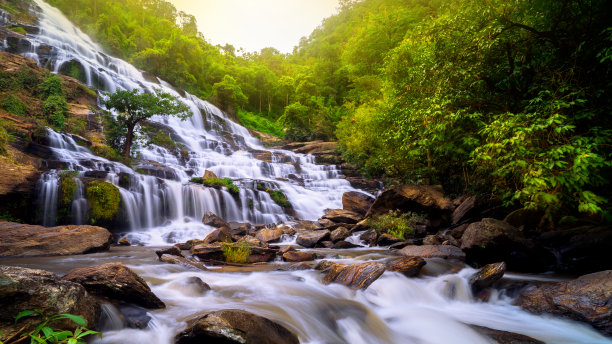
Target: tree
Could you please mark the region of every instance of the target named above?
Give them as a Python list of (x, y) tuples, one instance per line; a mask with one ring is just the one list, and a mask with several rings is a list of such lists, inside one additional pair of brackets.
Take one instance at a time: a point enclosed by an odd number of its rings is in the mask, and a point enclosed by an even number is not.
[(247, 101), (247, 97), (244, 94), (234, 78), (228, 75), (225, 75), (222, 81), (213, 85), (213, 94), (216, 99), (218, 104), (226, 111), (231, 112), (233, 111), (234, 107), (241, 107), (245, 105)]
[(123, 157), (127, 158), (130, 156), (130, 152), (135, 133), (139, 128), (141, 122), (154, 116), (176, 116), (183, 120), (191, 116), (189, 107), (170, 94), (159, 91), (155, 93), (141, 93), (137, 90), (119, 90), (114, 93), (106, 95), (109, 97), (101, 101), (108, 109), (115, 109), (118, 113), (117, 122), (127, 130), (122, 152)]

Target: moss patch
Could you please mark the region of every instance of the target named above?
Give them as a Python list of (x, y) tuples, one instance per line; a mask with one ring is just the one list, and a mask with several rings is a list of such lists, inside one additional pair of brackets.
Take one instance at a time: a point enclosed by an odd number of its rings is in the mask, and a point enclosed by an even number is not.
[(74, 171), (66, 171), (60, 174), (60, 203), (66, 206), (71, 205), (74, 195), (77, 186), (74, 178), (78, 176), (78, 172)]
[(86, 194), (90, 209), (90, 218), (92, 223), (98, 220), (110, 220), (116, 215), (119, 209), (120, 197), (120, 193), (118, 188), (110, 183), (98, 181), (91, 181), (86, 190)]
[(211, 177), (206, 179), (199, 177), (195, 177), (191, 179), (191, 182), (205, 185), (205, 186), (218, 188), (223, 187), (227, 188), (229, 192), (233, 195), (239, 195), (240, 191), (238, 187), (233, 183), (232, 179), (228, 178), (219, 178)]

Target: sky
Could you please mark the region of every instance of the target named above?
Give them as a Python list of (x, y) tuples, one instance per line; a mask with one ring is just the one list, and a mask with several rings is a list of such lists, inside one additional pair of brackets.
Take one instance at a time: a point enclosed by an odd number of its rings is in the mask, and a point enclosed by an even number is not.
[(284, 53), (292, 52), (294, 46), (298, 45), (300, 38), (309, 35), (321, 22), (325, 18), (337, 13), (338, 0), (169, 0), (179, 10), (195, 16), (197, 21), (199, 30), (210, 43), (224, 45), (228, 43), (233, 45), (237, 50), (242, 46), (247, 52), (258, 51), (266, 47), (273, 47)]

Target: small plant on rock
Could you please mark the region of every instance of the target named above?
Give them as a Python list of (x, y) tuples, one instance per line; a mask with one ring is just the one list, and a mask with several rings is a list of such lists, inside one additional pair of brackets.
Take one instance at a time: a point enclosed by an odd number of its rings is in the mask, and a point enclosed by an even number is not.
[(222, 249), (226, 262), (231, 263), (243, 264), (248, 262), (248, 258), (251, 253), (251, 249), (248, 243), (242, 242), (238, 244), (226, 243), (223, 244)]
[(414, 229), (417, 223), (424, 221), (424, 217), (420, 215), (411, 212), (401, 213), (397, 210), (391, 210), (385, 214), (378, 215), (368, 220), (368, 226), (380, 233), (386, 233), (403, 240), (410, 236), (414, 235)]

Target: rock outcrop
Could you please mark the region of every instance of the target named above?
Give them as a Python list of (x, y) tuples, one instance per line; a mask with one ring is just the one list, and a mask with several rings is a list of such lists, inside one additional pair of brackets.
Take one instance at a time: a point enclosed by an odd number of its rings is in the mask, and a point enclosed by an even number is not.
[(352, 211), (341, 209), (332, 209), (334, 210), (329, 210), (326, 214), (322, 216), (322, 219), (327, 219), (331, 221), (336, 223), (355, 224), (363, 219), (363, 215)]
[(349, 192), (345, 192), (342, 197), (342, 201), (343, 209), (365, 216), (365, 215), (374, 201), (375, 199), (364, 193), (355, 191), (351, 191)]
[(152, 292), (150, 288), (143, 279), (122, 263), (108, 263), (106, 264), (74, 269), (70, 271), (62, 279), (81, 284), (91, 294), (106, 299), (135, 304), (146, 308), (153, 309), (165, 308), (165, 304)]
[(176, 344), (222, 343), (227, 344), (242, 344), (246, 343), (259, 344), (298, 344), (299, 340), (295, 335), (283, 326), (270, 320), (242, 310), (222, 310), (207, 314), (201, 317), (188, 322), (187, 329), (177, 335), (175, 339)]
[(112, 241), (112, 234), (104, 228), (95, 226), (81, 225), (74, 225), (51, 227), (51, 228), (35, 225), (29, 225), (11, 222), (0, 221), (0, 256), (35, 256), (58, 255), (73, 255), (108, 250)]

